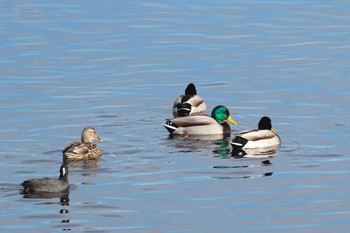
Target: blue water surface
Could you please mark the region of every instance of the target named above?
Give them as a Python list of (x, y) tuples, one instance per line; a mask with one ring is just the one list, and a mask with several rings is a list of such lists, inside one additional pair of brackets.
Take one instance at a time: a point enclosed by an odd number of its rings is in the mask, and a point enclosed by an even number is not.
[[(55, 2), (35, 0), (17, 1), (0, 1), (0, 123), (0, 175), (0, 226), (1, 232), (54, 232), (68, 231), (85, 232), (348, 232), (350, 228), (349, 186), (350, 174), (349, 143), (350, 121), (350, 91), (349, 87), (350, 59), (350, 4), (346, 1), (199, 1), (195, 2), (127, 1), (66, 1)], [(171, 139), (161, 123), (172, 116), (171, 108), (175, 98), (182, 93), (190, 81), (196, 84), (198, 92), (207, 102), (209, 112), (218, 104), (226, 105), (239, 126), (232, 128), (232, 134), (255, 127), (262, 116), (269, 115), (282, 141), (281, 147), (273, 157), (257, 158), (238, 158), (231, 156), (230, 138), (223, 140)], [(62, 160), (62, 149), (71, 142), (79, 140), (81, 131), (85, 126), (93, 126), (104, 142), (98, 144), (103, 151), (101, 160), (69, 164), (71, 189), (68, 196), (42, 197), (27, 197), (21, 194), (21, 182), (26, 179), (45, 176), (57, 177)]]

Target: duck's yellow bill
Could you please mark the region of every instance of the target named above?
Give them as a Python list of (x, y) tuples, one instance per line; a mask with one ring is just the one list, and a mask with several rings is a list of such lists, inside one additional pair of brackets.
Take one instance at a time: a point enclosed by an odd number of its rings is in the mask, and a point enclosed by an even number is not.
[(272, 128), (271, 127), (271, 131), (276, 134), (277, 134), (276, 130)]
[(229, 121), (229, 122), (237, 126), (238, 126), (238, 125), (234, 119), (230, 116), (226, 119)]

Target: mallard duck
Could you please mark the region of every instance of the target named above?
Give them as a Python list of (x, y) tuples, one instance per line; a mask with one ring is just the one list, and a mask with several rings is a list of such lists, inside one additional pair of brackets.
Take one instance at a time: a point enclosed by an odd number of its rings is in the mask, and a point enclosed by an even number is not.
[(229, 125), (226, 120), (230, 122), (235, 125), (238, 125), (231, 117), (228, 109), (224, 105), (219, 105), (212, 110), (211, 117), (206, 115), (199, 115), (180, 117), (168, 120), (163, 125), (171, 134), (178, 135), (226, 135), (230, 135), (231, 130)]
[(101, 155), (101, 151), (95, 143), (93, 143), (93, 140), (96, 140), (102, 142), (103, 140), (99, 138), (94, 128), (90, 127), (86, 127), (83, 131), (81, 135), (81, 142), (74, 142), (70, 144), (63, 150), (63, 154), (64, 160), (80, 160), (93, 159), (98, 157)]
[(68, 188), (69, 187), (68, 176), (68, 167), (65, 165), (61, 165), (60, 170), (60, 175), (58, 179), (48, 178), (47, 177), (39, 179), (30, 179), (23, 182), (21, 184), (24, 188), (24, 192), (59, 192), (64, 190)]
[(231, 143), (232, 146), (244, 149), (265, 148), (273, 147), (276, 146), (280, 145), (281, 141), (275, 130), (272, 127), (271, 119), (269, 117), (265, 116), (260, 119), (258, 126), (258, 129), (248, 130), (237, 133)]
[(190, 115), (203, 114), (205, 113), (207, 107), (202, 97), (198, 96), (197, 93), (195, 85), (192, 83), (190, 83), (185, 90), (185, 94), (180, 96), (174, 101), (173, 108), (173, 113), (174, 117), (181, 117)]

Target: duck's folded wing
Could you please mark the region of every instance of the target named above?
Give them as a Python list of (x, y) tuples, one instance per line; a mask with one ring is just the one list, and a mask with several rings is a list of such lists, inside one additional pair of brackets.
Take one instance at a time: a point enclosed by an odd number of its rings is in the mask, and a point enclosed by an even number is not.
[(22, 185), (22, 186), (26, 188), (30, 186), (32, 184), (38, 181), (40, 179), (28, 179), (30, 180), (26, 180), (20, 184)]
[(249, 130), (251, 131), (242, 132), (236, 135), (237, 136), (244, 138), (250, 141), (255, 141), (264, 139), (268, 139), (272, 138), (276, 136), (272, 131), (268, 130)]
[(197, 115), (195, 116), (189, 116), (176, 118), (171, 120), (171, 121), (179, 127), (200, 126), (214, 124), (218, 123), (212, 118), (208, 116), (202, 115)]
[(88, 153), (88, 149), (83, 143), (79, 142), (74, 142), (70, 144), (63, 150), (63, 153), (69, 152), (71, 153), (80, 154), (84, 154)]
[(82, 143), (80, 142), (73, 142), (68, 145), (67, 146), (62, 152), (64, 153), (70, 150), (71, 150), (80, 144)]
[(53, 179), (46, 177), (44, 178), (39, 178), (41, 179), (36, 178), (27, 180), (20, 184), (24, 187), (28, 188), (35, 189), (39, 187), (44, 186), (47, 184), (51, 185), (53, 180)]
[(77, 147), (73, 149), (73, 152), (77, 154), (87, 154), (89, 152), (88, 148), (84, 146), (79, 146), (81, 147)]
[(249, 129), (251, 130), (246, 130), (239, 132), (234, 135), (236, 137), (242, 137), (240, 136), (244, 135), (248, 134), (252, 132), (256, 132), (258, 130), (254, 129)]
[(38, 179), (30, 184), (29, 188), (34, 191), (45, 192), (56, 192), (66, 188), (67, 186), (68, 188), (68, 183), (63, 185), (62, 184), (59, 180), (46, 177), (45, 178), (39, 179)]
[(203, 98), (197, 95), (193, 96), (186, 101), (186, 102), (191, 104), (192, 106), (197, 107), (202, 104), (204, 103), (204, 102)]

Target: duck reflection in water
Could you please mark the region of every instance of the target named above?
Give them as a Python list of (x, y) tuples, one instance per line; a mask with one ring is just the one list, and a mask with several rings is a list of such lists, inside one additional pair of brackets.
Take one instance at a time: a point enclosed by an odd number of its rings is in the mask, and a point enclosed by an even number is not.
[(229, 142), (226, 138), (222, 139), (222, 136), (218, 137), (215, 136), (217, 135), (196, 135), (195, 137), (185, 138), (180, 137), (182, 136), (176, 135), (169, 135), (168, 139), (171, 140), (176, 139), (178, 140), (174, 140), (175, 145), (173, 145), (177, 148), (183, 149), (183, 152), (197, 152), (206, 151), (210, 148), (213, 152), (213, 153), (219, 156), (229, 156), (230, 152), (230, 149)]
[(223, 139), (215, 141), (215, 145), (217, 145), (217, 148), (212, 152), (215, 154), (219, 157), (228, 157), (230, 153), (230, 149), (229, 142), (227, 139)]
[(74, 161), (63, 159), (63, 163), (67, 165), (69, 165), (70, 168), (89, 169), (93, 169), (100, 168), (100, 158), (94, 158), (96, 159), (92, 159), (84, 161)]
[(59, 202), (64, 203), (68, 203), (69, 205), (69, 195), (70, 191), (68, 187), (67, 189), (64, 190), (59, 192), (44, 192), (26, 191), (24, 190), (20, 193), (22, 194), (24, 198), (32, 198), (43, 199), (47, 199), (60, 198), (61, 201)]
[(274, 157), (277, 153), (277, 151), (279, 148), (279, 146), (273, 146), (275, 147), (257, 148), (247, 148), (245, 149), (237, 147), (232, 147), (231, 156), (235, 158), (260, 158), (258, 159), (270, 158)]
[[(59, 209), (59, 213), (63, 216), (66, 216), (60, 221), (63, 223), (69, 223), (70, 219), (67, 218), (70, 211), (66, 208), (70, 205), (69, 193), (70, 194), (69, 188), (68, 188), (64, 190), (59, 192), (27, 192), (23, 191), (22, 193), (24, 198), (43, 199), (50, 199), (59, 198), (59, 202), (53, 202), (53, 201), (41, 203), (39, 204), (46, 205), (53, 205), (58, 204), (62, 207)], [(62, 230), (72, 230), (69, 228), (65, 228)]]
[[(215, 169), (219, 169), (217, 173), (221, 173), (223, 174), (218, 176), (214, 176), (211, 178), (220, 179), (249, 179), (261, 177), (265, 177), (272, 176), (274, 172), (268, 172), (255, 174), (259, 169), (260, 171), (259, 167), (271, 166), (273, 164), (268, 160), (264, 160), (259, 164), (240, 165), (226, 166), (227, 165), (222, 166), (222, 165), (212, 167)], [(251, 161), (255, 161), (257, 160), (253, 160)], [(256, 170), (255, 172), (253, 171)]]

